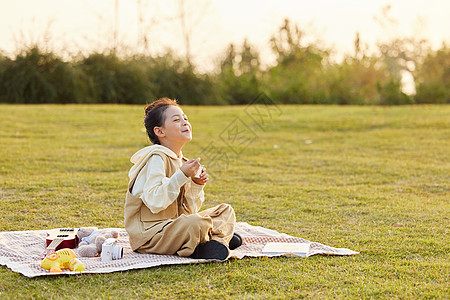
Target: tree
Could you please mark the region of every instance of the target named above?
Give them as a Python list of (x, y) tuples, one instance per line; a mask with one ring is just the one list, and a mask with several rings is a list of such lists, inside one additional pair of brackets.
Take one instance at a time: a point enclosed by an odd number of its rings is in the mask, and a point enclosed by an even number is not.
[(450, 48), (444, 44), (441, 49), (430, 53), (426, 56), (421, 65), (419, 65), (415, 73), (415, 77), (417, 81), (417, 92), (415, 97), (416, 103), (450, 103)]
[(277, 58), (277, 65), (270, 68), (264, 77), (264, 84), (267, 91), (277, 102), (284, 103), (326, 103), (328, 98), (326, 94), (326, 83), (323, 68), (327, 61), (329, 55), (329, 51), (323, 50), (313, 43), (305, 44), (304, 39), (305, 33), (299, 29), (298, 25), (293, 24), (286, 18), (276, 34), (271, 37), (270, 42), (274, 53)]
[(386, 32), (394, 32), (394, 36), (387, 41), (378, 43), (378, 48), (392, 80), (394, 82), (401, 85), (402, 80), (404, 76), (409, 76), (413, 82), (413, 87), (416, 84), (415, 71), (417, 67), (421, 64), (424, 57), (429, 51), (430, 47), (427, 40), (419, 37), (419, 34), (415, 33), (411, 36), (407, 37), (399, 37), (396, 33), (398, 30), (398, 22), (395, 18), (390, 16), (391, 6), (387, 5), (382, 8), (382, 12), (380, 17), (375, 17), (375, 20), (384, 28)]
[(259, 54), (254, 47), (245, 39), (241, 47), (237, 49), (233, 44), (230, 44), (223, 58), (220, 63), (220, 72), (216, 79), (217, 79), (217, 85), (218, 93), (222, 99), (222, 102), (226, 104), (248, 104), (260, 91), (260, 86), (259, 79), (261, 72)]
[(380, 100), (380, 87), (384, 86), (389, 79), (384, 65), (379, 57), (368, 54), (367, 47), (362, 42), (359, 33), (355, 33), (354, 48), (353, 55), (348, 55), (339, 63), (330, 64), (325, 72), (327, 78), (329, 93), (329, 102), (337, 104), (356, 104), (360, 105), (369, 104), (379, 104)]
[(407, 72), (413, 79), (416, 83), (415, 73), (415, 69), (421, 64), (424, 57), (430, 48), (427, 40), (410, 37), (405, 37), (403, 38), (395, 38), (387, 42), (378, 44), (381, 55), (383, 58), (390, 74), (396, 80), (401, 81), (402, 76), (402, 72)]

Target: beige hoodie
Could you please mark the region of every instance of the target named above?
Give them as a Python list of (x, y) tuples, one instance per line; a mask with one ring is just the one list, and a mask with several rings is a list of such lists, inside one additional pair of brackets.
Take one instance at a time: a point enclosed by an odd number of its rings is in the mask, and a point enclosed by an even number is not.
[(125, 228), (128, 232), (130, 237), (130, 243), (134, 251), (147, 242), (159, 231), (167, 224), (182, 214), (191, 214), (199, 211), (204, 199), (203, 185), (197, 185), (180, 170), (181, 165), (188, 160), (181, 154), (179, 159), (174, 152), (168, 148), (161, 145), (154, 145), (141, 149), (132, 156), (131, 161), (134, 164), (129, 172), (130, 183), (129, 183), (125, 205)]

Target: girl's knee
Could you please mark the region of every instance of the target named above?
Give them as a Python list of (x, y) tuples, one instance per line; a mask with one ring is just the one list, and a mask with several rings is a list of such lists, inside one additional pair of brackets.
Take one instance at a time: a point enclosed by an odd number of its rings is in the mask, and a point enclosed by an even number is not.
[(224, 203), (223, 203), (218, 206), (219, 210), (223, 211), (227, 211), (235, 213), (234, 212), (234, 210), (231, 205)]
[(192, 230), (201, 232), (208, 231), (211, 227), (212, 229), (212, 222), (210, 218), (206, 218), (201, 216), (197, 214), (193, 214), (191, 215), (180, 216), (183, 217), (183, 225), (186, 229), (187, 230)]
[(223, 203), (219, 205), (219, 210), (220, 210), (222, 215), (226, 215), (231, 217), (234, 218), (235, 218), (235, 212), (231, 205), (224, 203)]

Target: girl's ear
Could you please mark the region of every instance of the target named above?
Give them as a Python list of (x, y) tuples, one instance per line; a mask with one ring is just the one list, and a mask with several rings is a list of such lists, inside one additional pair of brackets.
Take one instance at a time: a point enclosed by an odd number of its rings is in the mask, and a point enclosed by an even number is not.
[(160, 138), (165, 136), (165, 134), (161, 127), (154, 127), (153, 132), (154, 130), (155, 135)]

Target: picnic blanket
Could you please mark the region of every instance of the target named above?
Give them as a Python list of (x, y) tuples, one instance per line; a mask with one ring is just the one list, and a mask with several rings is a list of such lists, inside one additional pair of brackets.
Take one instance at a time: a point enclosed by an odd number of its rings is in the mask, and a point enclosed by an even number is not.
[[(33, 231), (20, 231), (0, 232), (0, 264), (5, 265), (13, 271), (18, 272), (28, 277), (33, 277), (45, 275), (74, 274), (81, 274), (78, 272), (73, 272), (66, 270), (59, 274), (50, 273), (39, 266), (45, 252), (46, 230), (35, 230)], [(243, 222), (237, 222), (235, 231), (243, 237), (243, 244), (236, 249), (231, 251), (230, 257), (240, 259), (245, 257), (278, 256), (283, 254), (269, 255), (261, 251), (268, 242), (293, 243), (310, 243), (310, 247), (306, 256), (319, 254), (326, 255), (354, 255), (359, 253), (357, 252), (343, 248), (335, 248), (282, 233), (272, 230), (257, 226), (253, 226)], [(81, 273), (105, 273), (152, 267), (164, 265), (181, 264), (188, 264), (206, 262), (210, 260), (195, 259), (173, 255), (164, 255), (140, 254), (132, 251), (129, 244), (128, 234), (125, 230), (116, 228), (119, 232), (117, 245), (124, 248), (124, 258), (108, 262), (104, 262), (98, 257), (91, 258), (77, 257), (86, 265), (86, 270)]]

